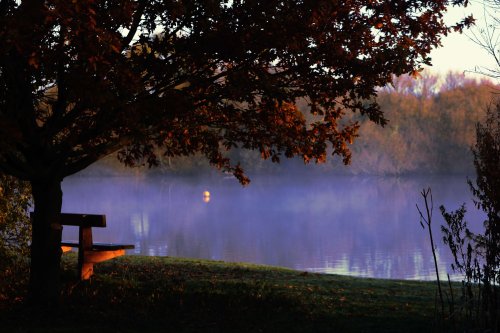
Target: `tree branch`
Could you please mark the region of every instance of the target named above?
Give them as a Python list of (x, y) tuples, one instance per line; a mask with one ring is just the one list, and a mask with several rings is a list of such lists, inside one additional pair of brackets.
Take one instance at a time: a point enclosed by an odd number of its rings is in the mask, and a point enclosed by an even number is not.
[(51, 128), (50, 127), (53, 123), (57, 124), (58, 120), (62, 118), (64, 114), (66, 108), (67, 94), (67, 88), (65, 84), (65, 78), (66, 74), (65, 69), (65, 65), (66, 57), (64, 49), (64, 44), (66, 29), (66, 27), (61, 26), (60, 34), (59, 39), (59, 45), (60, 51), (58, 55), (57, 66), (56, 86), (57, 88), (57, 99), (55, 103), (53, 108), (52, 117), (48, 121), (47, 127)]
[(129, 31), (126, 37), (123, 38), (122, 43), (122, 48), (125, 48), (130, 44), (134, 37), (140, 24), (143, 15), (146, 7), (147, 1), (143, 0), (142, 1), (138, 1), (139, 3), (138, 7), (133, 18), (131, 26)]
[(0, 170), (5, 173), (12, 175), (20, 179), (28, 180), (32, 179), (34, 174), (32, 168), (29, 168), (28, 164), (20, 161), (11, 154), (5, 154), (0, 161)]
[(71, 175), (84, 169), (102, 158), (111, 154), (117, 151), (125, 146), (131, 142), (131, 138), (127, 137), (124, 137), (112, 144), (108, 143), (110, 142), (95, 147), (93, 151), (80, 159), (76, 161), (65, 166), (63, 173), (64, 177)]

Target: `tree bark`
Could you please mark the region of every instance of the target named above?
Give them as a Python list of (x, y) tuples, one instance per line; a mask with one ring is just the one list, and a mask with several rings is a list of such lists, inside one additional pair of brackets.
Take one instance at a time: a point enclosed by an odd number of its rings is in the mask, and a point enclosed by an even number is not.
[(32, 233), (29, 299), (32, 305), (47, 306), (54, 306), (58, 304), (60, 293), (60, 263), (62, 251), (60, 246), (61, 240), (62, 228), (60, 222), (60, 214), (62, 206), (62, 199), (61, 180), (48, 179), (50, 180), (34, 181), (31, 182), (34, 204), (34, 215), (32, 219)]

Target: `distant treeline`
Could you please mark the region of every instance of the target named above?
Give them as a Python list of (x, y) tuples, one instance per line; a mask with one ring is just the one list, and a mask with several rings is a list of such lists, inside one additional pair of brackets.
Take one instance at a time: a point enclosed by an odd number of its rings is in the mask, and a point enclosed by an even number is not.
[(351, 172), (356, 173), (386, 174), (443, 173), (473, 173), (473, 159), (471, 148), (475, 141), (475, 130), (477, 122), (484, 118), (486, 110), (500, 90), (488, 80), (479, 81), (468, 79), (462, 74), (450, 73), (443, 78), (424, 72), (417, 81), (405, 76), (394, 79), (394, 86), (385, 88), (379, 93), (378, 100), (389, 122), (387, 128), (381, 128), (365, 120), (360, 130), (360, 137), (354, 146)]
[[(438, 76), (424, 71), (417, 80), (408, 76), (396, 77), (392, 86), (381, 88), (377, 100), (390, 123), (383, 128), (358, 115), (353, 116), (361, 125), (359, 137), (352, 146), (352, 164), (344, 167), (338, 158), (329, 158), (326, 163), (316, 166), (305, 166), (301, 160), (284, 160), (278, 165), (267, 160), (262, 160), (258, 152), (243, 150), (231, 151), (230, 156), (235, 162), (239, 161), (249, 174), (264, 173), (273, 173), (293, 170), (300, 171), (306, 168), (310, 171), (328, 172), (344, 174), (400, 175), (415, 174), (473, 174), (472, 155), (470, 149), (475, 140), (475, 125), (484, 117), (486, 109), (500, 90), (491, 81), (470, 79), (459, 73), (449, 73), (445, 76)], [(154, 173), (185, 174), (196, 174), (208, 171), (211, 166), (200, 156), (169, 158), (161, 158), (159, 167), (154, 169), (142, 168), (128, 170), (119, 164), (115, 156), (110, 156), (84, 172), (88, 174)], [(299, 109), (307, 108), (306, 103), (299, 103)]]

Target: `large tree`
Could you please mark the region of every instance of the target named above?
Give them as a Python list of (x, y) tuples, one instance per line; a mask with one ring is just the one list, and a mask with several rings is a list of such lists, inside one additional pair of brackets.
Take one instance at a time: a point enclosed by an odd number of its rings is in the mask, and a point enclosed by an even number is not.
[[(469, 18), (452, 27), (446, 26), (442, 19), (448, 5), (465, 5), (467, 0), (358, 0), (348, 1), (326, 0), (286, 1), (276, 0), (26, 0), (1, 0), (0, 5), (0, 170), (31, 182), (34, 200), (30, 292), (35, 301), (57, 299), (61, 229), (59, 218), (62, 202), (61, 182), (67, 176), (75, 173), (114, 151), (125, 164), (144, 163), (155, 165), (158, 146), (168, 156), (202, 153), (216, 166), (232, 171), (243, 183), (248, 181), (239, 165), (231, 163), (224, 155), (227, 150), (234, 147), (259, 150), (263, 157), (278, 161), (281, 156), (299, 156), (305, 160), (324, 161), (328, 151), (348, 162), (350, 158), (348, 147), (357, 133), (358, 124), (342, 120), (347, 112), (359, 112), (382, 126), (386, 121), (377, 104), (372, 101), (378, 87), (389, 83), (393, 74), (413, 73), (430, 60), (428, 55), (433, 47), (439, 46), (441, 37), (453, 29), (459, 30), (472, 22)], [(305, 99), (314, 118), (304, 116), (295, 106), (296, 99)]]

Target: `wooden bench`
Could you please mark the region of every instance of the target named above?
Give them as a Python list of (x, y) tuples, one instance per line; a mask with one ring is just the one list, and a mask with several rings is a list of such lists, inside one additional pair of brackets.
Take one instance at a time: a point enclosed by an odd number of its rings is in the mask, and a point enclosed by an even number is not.
[(61, 225), (79, 226), (79, 241), (61, 241), (61, 248), (63, 252), (67, 252), (74, 248), (78, 248), (78, 275), (81, 280), (88, 280), (93, 274), (93, 265), (100, 262), (124, 255), (126, 249), (133, 249), (135, 245), (125, 244), (94, 243), (92, 236), (92, 227), (106, 227), (106, 215), (82, 214), (61, 213), (60, 220)]

